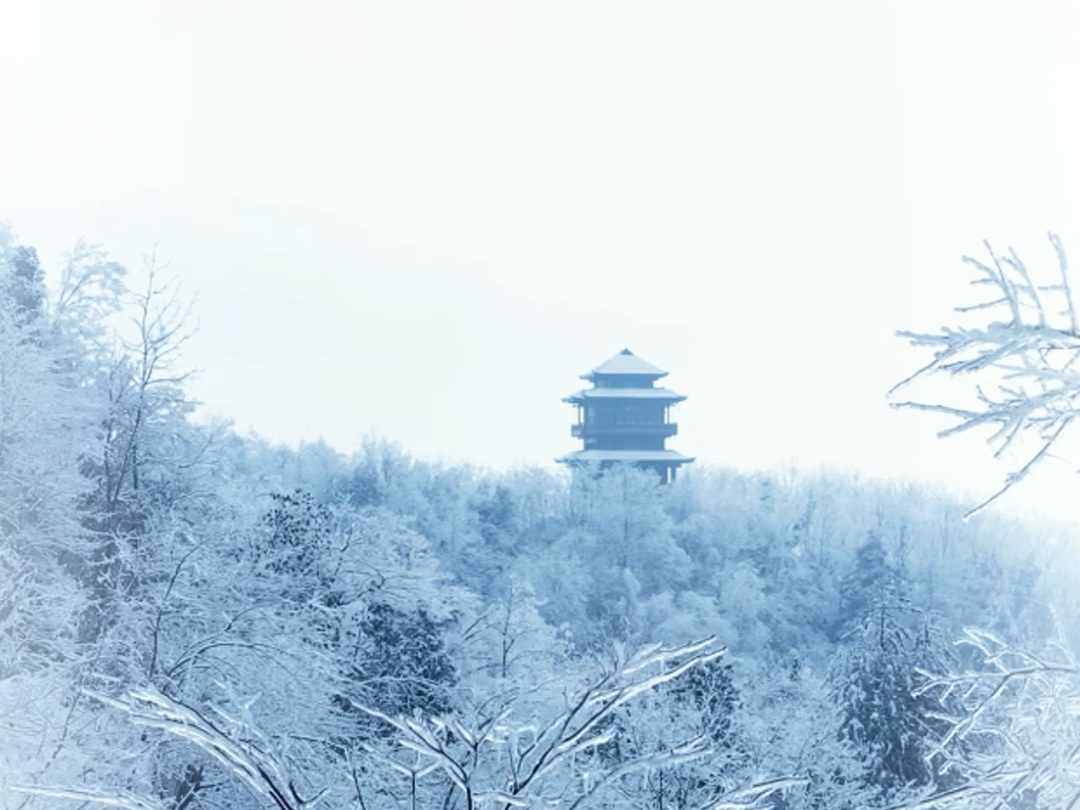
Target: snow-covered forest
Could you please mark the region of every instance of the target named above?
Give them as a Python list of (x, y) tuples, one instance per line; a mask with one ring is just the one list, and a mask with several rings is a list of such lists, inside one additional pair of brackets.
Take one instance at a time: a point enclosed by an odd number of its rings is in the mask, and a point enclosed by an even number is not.
[(1019, 524), (987, 509), (963, 520), (968, 507), (930, 489), (824, 471), (748, 474), (697, 464), (670, 487), (632, 468), (586, 477), (525, 468), (503, 473), (420, 460), (378, 437), (350, 456), (318, 443), (291, 450), (201, 419), (187, 392), (183, 347), (192, 322), (175, 278), (150, 263), (138, 282), (101, 249), (80, 243), (47, 278), (34, 249), (4, 230), (0, 240), (0, 802), (3, 808), (348, 808), (392, 810), (594, 806), (664, 810), (757, 806), (783, 810), (940, 806), (1063, 807), (1076, 800), (1076, 627), (1075, 552), (1065, 531)]

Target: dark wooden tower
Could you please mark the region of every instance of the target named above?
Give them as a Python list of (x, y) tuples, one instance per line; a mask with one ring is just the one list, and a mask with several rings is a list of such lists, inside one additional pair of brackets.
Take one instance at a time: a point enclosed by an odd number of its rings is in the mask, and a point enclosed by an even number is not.
[(677, 434), (677, 425), (669, 420), (671, 407), (686, 397), (662, 387), (655, 387), (655, 382), (668, 374), (625, 349), (580, 378), (592, 382), (593, 387), (578, 391), (562, 400), (576, 406), (578, 422), (571, 427), (571, 435), (583, 440), (584, 448), (559, 458), (558, 462), (574, 466), (595, 464), (602, 468), (621, 462), (656, 471), (665, 483), (673, 481), (678, 467), (695, 460), (665, 447), (665, 440)]

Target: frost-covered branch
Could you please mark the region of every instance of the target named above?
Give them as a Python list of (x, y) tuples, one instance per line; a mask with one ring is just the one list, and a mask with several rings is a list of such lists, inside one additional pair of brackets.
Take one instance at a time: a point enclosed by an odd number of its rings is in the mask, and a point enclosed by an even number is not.
[(393, 717), (368, 707), (363, 709), (393, 729), (393, 749), (409, 752), (420, 764), (402, 763), (398, 770), (414, 775), (440, 772), (459, 793), (467, 810), (485, 802), (505, 807), (557, 801), (575, 809), (589, 800), (601, 789), (632, 772), (697, 759), (710, 753), (704, 739), (698, 737), (668, 750), (619, 762), (605, 762), (596, 752), (613, 739), (612, 722), (618, 709), (629, 701), (723, 654), (724, 650), (714, 648), (712, 638), (679, 647), (651, 645), (616, 663), (612, 670), (570, 697), (565, 707), (545, 722), (514, 717), (512, 704), (476, 718), (468, 725), (457, 719)]
[(976, 374), (987, 380), (992, 392), (976, 384), (974, 405), (965, 409), (913, 401), (895, 402), (892, 407), (944, 412), (960, 421), (938, 435), (943, 437), (987, 425), (997, 428), (988, 438), (996, 458), (1025, 438), (1036, 442), (1022, 466), (1007, 475), (1002, 488), (967, 513), (974, 514), (1026, 478), (1080, 415), (1080, 321), (1073, 296), (1067, 260), (1058, 236), (1048, 235), (1057, 255), (1060, 282), (1039, 286), (1011, 248), (1006, 256), (998, 256), (987, 242), (990, 264), (965, 256), (962, 260), (979, 272), (972, 285), (992, 287), (991, 299), (955, 309), (960, 313), (994, 311), (1006, 314), (1005, 320), (994, 320), (974, 328), (943, 328), (939, 334), (899, 331), (913, 346), (933, 348), (933, 359), (890, 390), (890, 396), (916, 379), (936, 372), (953, 376)]
[[(304, 810), (315, 807), (326, 793), (325, 789), (306, 797), (301, 795), (285, 761), (276, 751), (272, 742), (249, 722), (228, 715), (221, 709), (214, 710), (220, 719), (216, 722), (194, 708), (171, 698), (154, 689), (131, 690), (124, 698), (116, 699), (98, 694), (93, 696), (106, 704), (126, 712), (134, 723), (158, 729), (191, 743), (219, 762), (228, 772), (241, 781), (257, 796), (279, 810)], [(230, 733), (229, 727), (239, 729), (240, 733)]]
[(17, 793), (50, 798), (75, 800), (86, 805), (97, 805), (105, 807), (116, 807), (125, 810), (164, 810), (164, 806), (127, 791), (117, 791), (113, 792), (70, 789), (54, 789), (23, 785), (12, 785), (11, 790)]
[[(458, 796), (448, 805), (473, 810), (482, 806), (508, 810), (517, 807), (564, 806), (576, 810), (628, 775), (697, 760), (711, 753), (704, 736), (665, 749), (626, 757), (601, 750), (616, 738), (616, 712), (630, 701), (725, 653), (710, 639), (682, 646), (652, 645), (615, 662), (610, 670), (576, 693), (566, 696), (566, 703), (546, 717), (515, 717), (515, 698), (486, 701), (481, 705), (498, 707), (469, 719), (416, 714), (410, 718), (393, 716), (373, 708), (357, 707), (383, 722), (392, 732), (382, 745), (376, 737), (360, 745), (374, 769), (368, 772), (368, 786), (351, 756), (356, 747), (341, 740), (323, 745), (337, 763), (338, 779), (311, 793), (299, 789), (303, 774), (284, 756), (280, 741), (261, 731), (248, 715), (246, 703), (228, 712), (219, 706), (199, 707), (150, 687), (131, 690), (119, 697), (88, 692), (94, 699), (127, 715), (132, 722), (187, 742), (218, 762), (230, 776), (275, 810), (309, 810), (334, 791), (347, 786), (360, 803), (366, 787), (383, 797), (406, 802), (410, 810), (421, 806), (418, 796)], [(758, 806), (766, 796), (796, 784), (799, 780), (769, 780), (717, 797), (699, 810), (747, 810)], [(88, 802), (147, 810), (157, 810), (129, 793), (93, 793), (81, 790), (25, 788), (52, 797), (80, 798)], [(406, 793), (379, 787), (391, 783), (396, 773), (409, 781)], [(435, 774), (442, 775), (442, 784), (431, 784)], [(320, 774), (325, 779), (335, 768)]]
[(1007, 808), (1021, 805), (1074, 808), (1080, 798), (1080, 666), (1062, 643), (1051, 644), (1046, 653), (1039, 655), (1014, 647), (990, 633), (968, 628), (959, 644), (973, 648), (980, 657), (975, 668), (927, 678), (919, 693), (958, 697), (965, 708), (932, 752), (944, 756), (949, 768), (963, 776), (963, 784), (904, 806), (912, 808)]

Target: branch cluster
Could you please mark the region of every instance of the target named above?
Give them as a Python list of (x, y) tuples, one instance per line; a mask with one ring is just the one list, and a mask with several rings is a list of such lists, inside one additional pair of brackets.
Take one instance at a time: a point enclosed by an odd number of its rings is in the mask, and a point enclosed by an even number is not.
[(965, 808), (1036, 806), (1075, 808), (1080, 805), (1080, 667), (1063, 642), (1052, 643), (1042, 655), (1014, 647), (989, 632), (968, 628), (959, 643), (973, 651), (978, 659), (971, 668), (941, 676), (929, 676), (915, 694), (935, 695), (944, 701), (957, 697), (964, 710), (955, 716), (942, 716), (949, 724), (949, 731), (940, 739), (931, 754), (944, 758), (947, 768), (959, 773), (963, 784), (947, 792), (931, 796), (913, 807)]
[(938, 434), (943, 437), (986, 425), (996, 428), (988, 440), (998, 458), (1022, 437), (1036, 437), (1037, 444), (1020, 467), (1007, 475), (1001, 488), (967, 514), (974, 514), (1025, 478), (1080, 415), (1080, 327), (1066, 256), (1058, 236), (1048, 235), (1058, 259), (1059, 281), (1040, 286), (1012, 248), (1002, 257), (985, 241), (990, 263), (966, 256), (962, 259), (979, 273), (970, 284), (991, 290), (988, 300), (956, 308), (957, 313), (990, 312), (1006, 314), (1005, 320), (994, 320), (974, 328), (942, 328), (939, 334), (898, 331), (915, 346), (934, 348), (934, 359), (889, 390), (890, 395), (920, 377), (938, 372), (953, 376), (972, 374), (990, 378), (990, 385), (976, 384), (976, 404), (966, 408), (910, 401), (892, 403), (894, 407), (939, 412), (955, 417), (959, 422)]

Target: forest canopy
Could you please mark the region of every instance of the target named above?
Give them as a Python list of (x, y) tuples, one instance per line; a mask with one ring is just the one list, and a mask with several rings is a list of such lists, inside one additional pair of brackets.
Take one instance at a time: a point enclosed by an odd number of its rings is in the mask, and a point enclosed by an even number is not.
[[(743, 472), (698, 464), (669, 487), (636, 469), (616, 467), (596, 476), (524, 467), (502, 472), (418, 459), (377, 436), (349, 455), (317, 442), (290, 449), (197, 417), (182, 352), (191, 325), (175, 280), (150, 260), (139, 284), (101, 248), (80, 243), (48, 280), (34, 249), (0, 229), (0, 807), (333, 808), (622, 807), (689, 810), (726, 807), (861, 808), (986, 799), (986, 775), (1004, 755), (1014, 715), (996, 705), (965, 730), (973, 696), (1032, 649), (1053, 636), (1062, 651), (1077, 642), (1055, 618), (1076, 612), (1072, 555), (1064, 537), (984, 511), (964, 521), (965, 506), (930, 488), (827, 471)], [(1035, 779), (1012, 790), (1010, 806), (1041, 807), (1062, 783)], [(1041, 657), (1045, 679), (1076, 673)], [(1027, 706), (1055, 692), (1046, 679), (1044, 692), (1013, 695)]]

